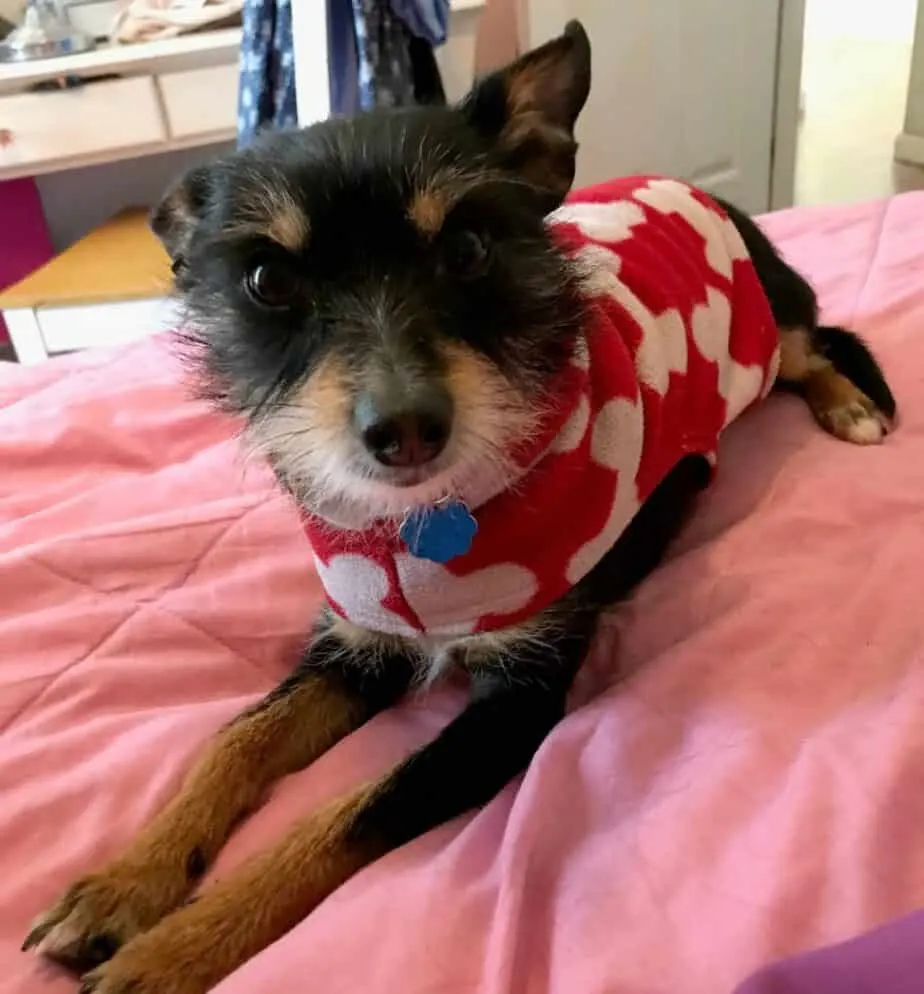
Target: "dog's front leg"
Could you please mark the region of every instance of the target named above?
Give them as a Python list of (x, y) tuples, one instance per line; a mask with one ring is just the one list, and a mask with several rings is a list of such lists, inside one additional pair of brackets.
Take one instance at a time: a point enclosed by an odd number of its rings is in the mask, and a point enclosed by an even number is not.
[(520, 667), (520, 660), (507, 656), (504, 669), (514, 668), (514, 678), (535, 682), (523, 684), (477, 681), (469, 706), (433, 741), (381, 778), (297, 824), (274, 849), (257, 857), (203, 893), (197, 902), (182, 908), (123, 948), (111, 961), (85, 977), (83, 991), (104, 994), (202, 994), (295, 925), (347, 879), (370, 862), (436, 826), (491, 799), (512, 777), (525, 768), (549, 730), (562, 716), (569, 677), (586, 649), (586, 638), (571, 638), (566, 680), (561, 673), (549, 678), (549, 660), (556, 658), (555, 646), (532, 647), (535, 659)]
[(400, 642), (367, 634), (325, 613), (305, 656), (293, 674), (259, 703), (233, 721), (210, 742), (186, 778), (178, 794), (122, 854), (100, 870), (74, 883), (54, 906), (34, 923), (23, 948), (37, 947), (37, 951), (73, 969), (88, 970), (111, 957), (122, 944), (151, 927), (184, 901), (239, 821), (255, 808), (276, 780), (307, 765), (377, 711), (390, 705), (406, 690), (413, 664)]

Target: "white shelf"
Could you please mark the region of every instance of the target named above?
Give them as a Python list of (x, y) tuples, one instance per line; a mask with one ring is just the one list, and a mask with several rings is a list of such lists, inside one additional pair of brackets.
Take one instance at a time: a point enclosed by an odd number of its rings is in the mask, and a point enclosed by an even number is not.
[(203, 67), (236, 60), (240, 49), (242, 33), (238, 27), (197, 33), (167, 40), (120, 45), (103, 45), (92, 51), (69, 56), (12, 64), (0, 64), (0, 93), (22, 90), (44, 80), (70, 75), (89, 77), (107, 74), (139, 74), (155, 69), (161, 72)]

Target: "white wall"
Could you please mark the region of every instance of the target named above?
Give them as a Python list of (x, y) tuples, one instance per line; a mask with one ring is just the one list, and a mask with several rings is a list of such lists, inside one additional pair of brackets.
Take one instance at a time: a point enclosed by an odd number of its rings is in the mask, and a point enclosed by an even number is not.
[[(891, 195), (911, 185), (921, 185), (912, 174), (894, 168), (893, 145), (902, 125), (908, 91), (917, 0), (807, 0), (802, 74), (803, 118), (799, 132), (796, 177), (796, 200), (797, 204), (844, 203)], [(922, 100), (920, 125), (924, 128), (924, 104)], [(912, 93), (920, 91), (920, 85), (912, 82)]]
[(475, 69), (477, 77), (486, 74), (512, 61), (516, 56), (519, 47), (518, 0), (487, 0), (487, 4), (479, 22), (476, 44)]

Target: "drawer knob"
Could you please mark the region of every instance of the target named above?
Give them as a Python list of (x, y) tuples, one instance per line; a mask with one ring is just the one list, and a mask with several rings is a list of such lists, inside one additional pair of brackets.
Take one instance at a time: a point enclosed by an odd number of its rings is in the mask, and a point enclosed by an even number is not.
[(0, 148), (5, 148), (11, 146), (15, 140), (12, 132), (4, 128), (0, 128)]

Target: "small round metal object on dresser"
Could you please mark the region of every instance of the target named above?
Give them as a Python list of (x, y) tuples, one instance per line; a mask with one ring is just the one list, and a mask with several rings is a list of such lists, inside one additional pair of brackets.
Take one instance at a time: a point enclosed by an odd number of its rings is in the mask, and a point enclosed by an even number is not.
[(37, 60), (81, 53), (95, 48), (94, 39), (74, 29), (67, 19), (66, 15), (53, 0), (29, 0), (23, 18), (23, 23), (14, 29), (0, 44), (0, 63), (11, 63)]

